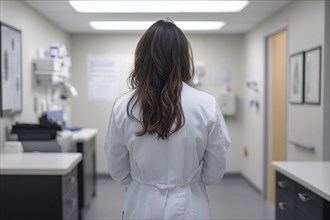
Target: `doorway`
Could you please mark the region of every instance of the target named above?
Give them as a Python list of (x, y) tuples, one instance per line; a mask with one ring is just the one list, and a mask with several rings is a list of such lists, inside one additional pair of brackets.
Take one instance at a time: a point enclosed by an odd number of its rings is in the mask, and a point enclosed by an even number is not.
[(282, 30), (270, 35), (266, 38), (267, 61), (267, 70), (266, 85), (268, 85), (266, 94), (267, 102), (266, 101), (267, 109), (266, 123), (267, 133), (266, 144), (268, 155), (264, 155), (268, 158), (266, 165), (266, 191), (268, 200), (273, 204), (275, 203), (275, 172), (272, 166), (272, 161), (286, 161), (287, 120), (287, 29)]

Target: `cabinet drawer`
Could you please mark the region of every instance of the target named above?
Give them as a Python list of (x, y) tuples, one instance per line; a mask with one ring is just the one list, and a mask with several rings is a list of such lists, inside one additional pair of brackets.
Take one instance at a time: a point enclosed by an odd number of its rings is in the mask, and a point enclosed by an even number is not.
[(284, 196), (280, 193), (277, 193), (276, 204), (276, 219), (279, 220), (290, 220), (294, 219), (295, 213), (295, 211), (294, 200), (292, 200)]
[(64, 197), (68, 194), (72, 187), (76, 185), (77, 183), (77, 168), (74, 168), (74, 169), (64, 176), (62, 178), (62, 197)]
[(63, 219), (67, 219), (68, 217), (72, 215), (73, 212), (78, 212), (78, 191), (77, 184), (74, 185), (74, 186), (69, 192), (62, 200), (62, 201)]
[(290, 199), (294, 200), (295, 194), (295, 182), (290, 179), (287, 177), (278, 172), (276, 172), (276, 192), (278, 192)]
[(295, 195), (296, 203), (297, 207), (298, 207), (303, 210), (307, 213), (311, 215), (311, 217), (312, 217), (316, 219), (322, 219), (323, 217), (323, 199), (314, 193), (302, 186), (298, 184), (297, 183), (296, 190), (296, 197)]

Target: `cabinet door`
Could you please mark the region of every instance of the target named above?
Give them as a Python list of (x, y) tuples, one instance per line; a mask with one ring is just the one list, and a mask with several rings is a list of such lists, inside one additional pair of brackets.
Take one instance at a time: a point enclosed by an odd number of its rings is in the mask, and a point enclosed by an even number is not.
[(277, 172), (276, 175), (276, 192), (280, 192), (283, 195), (292, 200), (294, 200), (295, 194), (295, 182), (290, 179), (287, 177)]
[(7, 220), (62, 220), (62, 206), (61, 176), (25, 175), (1, 175), (0, 180), (0, 219)]
[(281, 193), (280, 192), (276, 192), (276, 219), (279, 220), (290, 220), (294, 219), (295, 215), (295, 209), (294, 202), (293, 198), (291, 199), (288, 198)]
[(302, 209), (300, 207), (296, 207), (295, 216), (297, 217), (294, 219), (301, 220), (318, 220), (318, 219), (306, 212)]
[[(72, 215), (72, 213), (77, 213), (78, 211), (78, 188), (76, 183), (62, 200), (63, 219), (69, 219), (68, 217)], [(73, 219), (73, 217), (69, 217), (72, 219)], [(78, 218), (74, 219), (77, 220), (78, 220)]]
[(297, 183), (296, 198), (296, 204), (300, 209), (306, 211), (304, 212), (308, 214), (311, 216), (316, 219), (323, 219), (323, 199), (314, 193), (302, 186), (298, 184)]
[(94, 148), (92, 139), (91, 141), (87, 142), (85, 148), (84, 158), (83, 162), (84, 170), (84, 179), (85, 183), (84, 192), (85, 199), (84, 203), (84, 207), (89, 206), (93, 196), (94, 180), (94, 171), (93, 154)]
[(62, 193), (63, 197), (67, 195), (72, 188), (75, 187), (75, 186), (78, 182), (77, 172), (77, 168), (74, 168), (74, 169), (64, 176), (62, 178)]

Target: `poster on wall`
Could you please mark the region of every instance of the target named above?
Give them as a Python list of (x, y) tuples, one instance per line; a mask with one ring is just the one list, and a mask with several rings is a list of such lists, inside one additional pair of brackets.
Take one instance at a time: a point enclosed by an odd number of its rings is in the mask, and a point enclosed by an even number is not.
[(1, 66), (0, 89), (0, 103), (1, 109), (0, 113), (1, 117), (11, 116), (22, 111), (22, 71), (21, 67), (22, 63), (21, 58), (21, 31), (9, 25), (5, 24), (1, 22)]
[(304, 88), (303, 90), (304, 83), (304, 76), (303, 71), (304, 73), (304, 54), (305, 53), (301, 52), (290, 56), (290, 68), (289, 72), (290, 76), (290, 103), (295, 104), (302, 104), (304, 101)]
[(116, 64), (115, 60), (108, 56), (104, 56), (90, 55), (89, 58), (88, 66), (89, 71), (88, 76), (88, 100), (101, 100), (106, 101), (114, 99), (118, 93), (118, 87), (116, 70)]
[(310, 104), (320, 104), (321, 84), (321, 47), (317, 47), (312, 49), (305, 52), (305, 82), (304, 89), (305, 99), (305, 103)]
[(129, 56), (114, 55), (110, 55), (88, 54), (88, 82), (87, 80), (88, 87), (88, 100), (93, 101), (114, 101), (119, 95), (128, 91), (128, 88), (126, 84), (129, 75), (132, 68), (133, 59)]

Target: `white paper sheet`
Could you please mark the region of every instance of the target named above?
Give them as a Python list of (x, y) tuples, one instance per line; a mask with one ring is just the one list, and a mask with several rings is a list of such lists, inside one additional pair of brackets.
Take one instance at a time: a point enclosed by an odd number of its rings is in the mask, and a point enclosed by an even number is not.
[(89, 55), (88, 64), (88, 99), (95, 101), (112, 101), (116, 98), (122, 93), (128, 91), (127, 85), (123, 85), (122, 80), (126, 81), (132, 66), (132, 62), (129, 56), (111, 55)]

